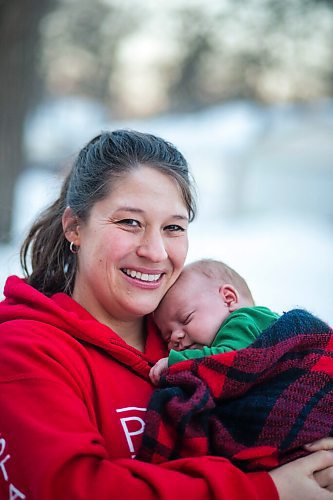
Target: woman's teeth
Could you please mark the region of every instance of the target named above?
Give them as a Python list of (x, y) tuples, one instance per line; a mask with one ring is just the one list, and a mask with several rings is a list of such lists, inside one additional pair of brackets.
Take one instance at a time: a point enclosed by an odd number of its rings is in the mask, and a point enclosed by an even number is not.
[(138, 279), (142, 281), (149, 282), (157, 281), (161, 276), (161, 274), (152, 274), (142, 273), (134, 270), (126, 269), (126, 268), (122, 270), (124, 273), (133, 278)]

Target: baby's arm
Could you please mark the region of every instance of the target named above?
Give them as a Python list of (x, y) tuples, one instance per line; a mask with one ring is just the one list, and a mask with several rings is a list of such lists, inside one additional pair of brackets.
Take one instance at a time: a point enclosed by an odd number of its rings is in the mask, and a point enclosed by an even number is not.
[(149, 375), (151, 380), (154, 385), (157, 385), (163, 372), (165, 372), (168, 368), (168, 357), (164, 358), (161, 358), (151, 369)]

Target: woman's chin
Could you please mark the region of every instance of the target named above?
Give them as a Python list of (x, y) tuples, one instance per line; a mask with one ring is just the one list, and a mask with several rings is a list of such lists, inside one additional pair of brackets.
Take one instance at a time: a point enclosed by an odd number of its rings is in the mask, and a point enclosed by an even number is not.
[(128, 308), (128, 312), (135, 317), (139, 318), (150, 314), (156, 309), (158, 305), (160, 300), (152, 302), (150, 301), (148, 302), (138, 301), (130, 307)]

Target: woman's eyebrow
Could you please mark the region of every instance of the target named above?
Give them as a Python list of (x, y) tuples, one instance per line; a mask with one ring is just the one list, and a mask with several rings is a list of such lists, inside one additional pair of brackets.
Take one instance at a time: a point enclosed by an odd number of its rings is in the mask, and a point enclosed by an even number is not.
[(188, 218), (190, 217), (176, 214), (171, 216), (173, 217), (173, 218), (181, 220), (187, 221), (190, 219)]
[[(119, 212), (127, 212), (143, 214), (146, 212), (140, 208), (127, 206), (123, 206), (117, 208), (114, 213), (116, 214)], [(189, 217), (184, 215), (178, 214), (174, 214), (170, 216), (172, 218), (184, 221), (188, 221), (189, 219)]]
[(122, 207), (118, 207), (115, 211), (115, 213), (126, 211), (128, 212), (139, 213), (144, 213), (144, 210), (134, 207), (124, 206), (120, 206)]

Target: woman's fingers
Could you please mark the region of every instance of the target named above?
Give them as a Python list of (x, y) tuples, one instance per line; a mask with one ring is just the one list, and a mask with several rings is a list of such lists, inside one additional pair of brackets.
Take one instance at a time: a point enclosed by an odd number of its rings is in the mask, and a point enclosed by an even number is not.
[[(328, 491), (333, 492), (333, 467), (328, 467), (313, 473), (314, 477), (317, 482), (322, 488), (326, 488)], [(313, 452), (320, 450), (333, 450), (333, 437), (326, 437), (313, 442), (308, 444), (303, 447), (307, 450)]]
[(317, 483), (323, 488), (325, 488), (330, 491), (333, 492), (333, 466), (332, 466), (316, 472), (314, 473), (314, 477)]
[(314, 452), (312, 451), (327, 450), (333, 450), (333, 437), (326, 437), (321, 439), (320, 439), (311, 443), (304, 445), (304, 448), (309, 451)]
[(280, 500), (293, 500), (297, 499), (306, 500), (333, 500), (333, 495), (332, 491), (333, 483), (333, 452), (324, 450), (325, 451), (319, 451), (284, 465), (269, 472), (278, 490)]

